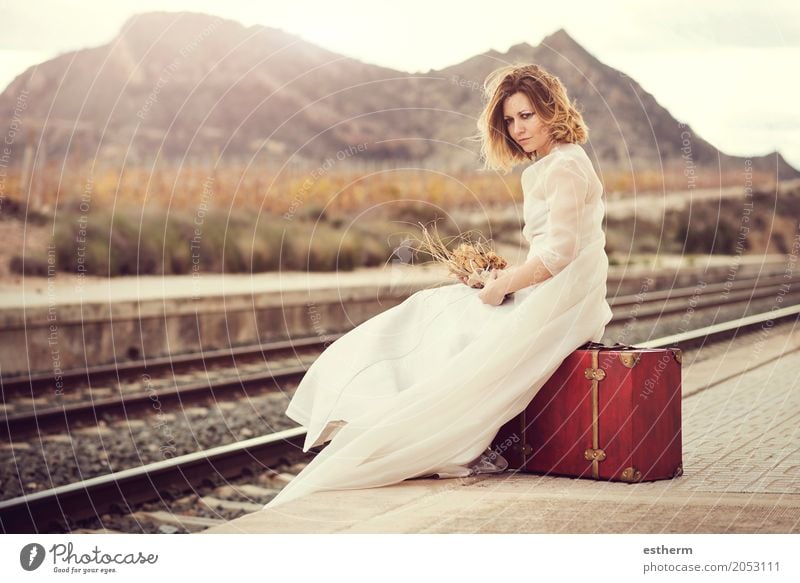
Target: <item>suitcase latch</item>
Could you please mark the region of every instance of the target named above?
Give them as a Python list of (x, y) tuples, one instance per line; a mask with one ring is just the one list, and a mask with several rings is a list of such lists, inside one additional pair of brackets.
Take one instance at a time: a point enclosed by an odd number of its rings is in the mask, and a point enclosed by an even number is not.
[(585, 377), (590, 380), (599, 381), (604, 379), (606, 375), (604, 370), (601, 368), (585, 368)]
[(584, 455), (586, 460), (591, 461), (602, 461), (606, 459), (606, 453), (601, 449), (586, 448)]

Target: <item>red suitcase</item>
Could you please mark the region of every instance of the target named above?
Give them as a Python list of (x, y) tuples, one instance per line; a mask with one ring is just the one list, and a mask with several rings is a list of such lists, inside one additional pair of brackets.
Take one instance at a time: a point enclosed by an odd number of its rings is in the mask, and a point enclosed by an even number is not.
[(630, 482), (670, 479), (682, 475), (681, 398), (681, 352), (679, 348), (649, 349), (617, 344), (611, 347), (589, 341), (567, 357), (522, 413), (501, 427), (491, 448), (508, 460), (510, 470), (545, 474)]

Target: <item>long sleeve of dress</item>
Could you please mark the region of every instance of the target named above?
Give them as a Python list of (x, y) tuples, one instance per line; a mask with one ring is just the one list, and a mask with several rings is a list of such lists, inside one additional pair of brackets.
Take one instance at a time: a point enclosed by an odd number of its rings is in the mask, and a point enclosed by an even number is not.
[(546, 234), (543, 240), (537, 241), (532, 254), (539, 257), (546, 268), (554, 276), (574, 260), (580, 250), (581, 222), (584, 217), (589, 187), (588, 177), (575, 160), (564, 160), (551, 170), (545, 180), (545, 198), (549, 210), (547, 219)]

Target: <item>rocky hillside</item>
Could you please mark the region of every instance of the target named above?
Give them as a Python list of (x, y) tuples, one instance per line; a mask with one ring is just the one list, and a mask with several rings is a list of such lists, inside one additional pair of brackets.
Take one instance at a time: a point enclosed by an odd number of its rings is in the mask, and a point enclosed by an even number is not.
[[(518, 44), (505, 53), (490, 51), (444, 69), (416, 75), (372, 65), (331, 52), (277, 29), (264, 26), (248, 26), (205, 14), (153, 12), (132, 17), (110, 43), (61, 55), (22, 72), (0, 95), (0, 126), (13, 131), (15, 138), (8, 158), (10, 166), (24, 164), (26, 145), (37, 147), (37, 160), (98, 158), (116, 164), (150, 163), (156, 156), (172, 161), (250, 161), (317, 163), (328, 158), (414, 163), (453, 169), (477, 167), (475, 143), (464, 139), (475, 132), (475, 119), (481, 109), (481, 85), (488, 72), (505, 63), (538, 62), (562, 78), (583, 111), (592, 135), (586, 149), (600, 169), (664, 170), (741, 173), (745, 159), (726, 155), (678, 121), (632, 78), (600, 62), (562, 29), (545, 38), (537, 46)], [(754, 170), (766, 171), (784, 180), (800, 176), (777, 152), (767, 156), (751, 158)]]

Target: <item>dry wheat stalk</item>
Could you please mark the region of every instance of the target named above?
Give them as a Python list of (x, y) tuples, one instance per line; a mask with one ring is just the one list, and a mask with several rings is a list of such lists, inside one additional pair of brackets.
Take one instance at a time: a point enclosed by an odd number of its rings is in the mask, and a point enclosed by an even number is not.
[(453, 239), (462, 241), (454, 250), (450, 251), (447, 244), (434, 228), (433, 234), (421, 223), (417, 223), (421, 226), (423, 238), (418, 250), (431, 256), (434, 261), (446, 265), (450, 273), (459, 278), (463, 277), (467, 278), (466, 284), (474, 288), (483, 288), (485, 283), (489, 278), (492, 270), (505, 269), (509, 263), (502, 257), (493, 251), (485, 242), (469, 240), (466, 234), (456, 235)]

